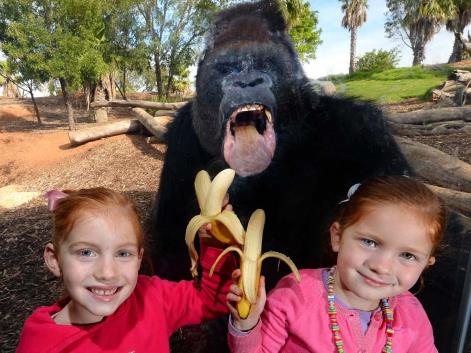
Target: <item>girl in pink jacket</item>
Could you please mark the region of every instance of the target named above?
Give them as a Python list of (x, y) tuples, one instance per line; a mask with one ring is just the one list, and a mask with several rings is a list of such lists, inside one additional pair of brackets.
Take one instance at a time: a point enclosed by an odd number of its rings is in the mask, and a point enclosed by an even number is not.
[[(434, 253), (440, 242), (446, 219), (445, 209), (439, 199), (421, 183), (404, 176), (391, 176), (372, 179), (350, 189), (347, 201), (341, 201), (336, 219), (330, 227), (331, 248), (337, 255), (337, 265), (329, 269), (314, 269), (301, 271), (301, 282), (297, 282), (292, 275), (283, 278), (266, 299), (263, 276), (261, 280), (258, 300), (252, 307), (249, 316), (244, 320), (238, 316), (235, 305), (241, 298), (241, 289), (233, 283), (227, 297), (232, 318), (229, 325), (228, 343), (233, 353), (269, 352), (294, 353), (436, 353), (431, 325), (421, 304), (409, 291), (427, 267), (435, 263)], [(232, 276), (236, 278), (241, 274), (237, 269)]]
[[(209, 278), (209, 269), (223, 249), (208, 246), (209, 238), (201, 242), (200, 253), (202, 276), (200, 287), (192, 281), (172, 282), (153, 276), (138, 275), (144, 249), (144, 238), (139, 219), (132, 203), (122, 195), (106, 188), (93, 188), (64, 193), (55, 191), (49, 193), (49, 209), (54, 212), (54, 232), (52, 242), (47, 244), (44, 251), (45, 262), (51, 272), (62, 279), (67, 293), (66, 298), (53, 305), (39, 308), (25, 321), (16, 353), (56, 353), (85, 352), (89, 353), (116, 352), (169, 352), (169, 337), (178, 328), (224, 315), (229, 311), (224, 303), (231, 281), (231, 274), (236, 265), (234, 257), (226, 257), (217, 270), (217, 275)], [(200, 231), (200, 236), (207, 236), (204, 230), (210, 230), (207, 226)]]

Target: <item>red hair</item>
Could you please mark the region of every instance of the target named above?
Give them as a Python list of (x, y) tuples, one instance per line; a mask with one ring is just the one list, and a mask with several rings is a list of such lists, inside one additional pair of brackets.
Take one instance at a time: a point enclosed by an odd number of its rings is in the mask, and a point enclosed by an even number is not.
[(360, 185), (348, 201), (340, 204), (339, 211), (335, 220), (340, 224), (340, 232), (354, 224), (374, 207), (378, 205), (391, 204), (406, 207), (417, 214), (424, 222), (433, 245), (432, 256), (441, 242), (446, 224), (446, 210), (442, 201), (430, 190), (421, 182), (405, 176), (384, 176), (370, 179)]
[(135, 232), (139, 249), (144, 249), (144, 236), (139, 217), (134, 204), (125, 196), (115, 191), (102, 187), (83, 189), (75, 191), (67, 190), (63, 191), (70, 196), (58, 200), (57, 206), (53, 212), (53, 220), (54, 228), (52, 242), (58, 253), (60, 243), (66, 239), (77, 221), (87, 213), (94, 213), (106, 211), (112, 208), (120, 211), (129, 218)]

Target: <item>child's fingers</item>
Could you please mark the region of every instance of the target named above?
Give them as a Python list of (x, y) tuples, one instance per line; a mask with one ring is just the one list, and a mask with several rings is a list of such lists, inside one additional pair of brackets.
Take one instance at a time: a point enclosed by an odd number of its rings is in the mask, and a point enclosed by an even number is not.
[(231, 315), (234, 320), (240, 320), (240, 317), (235, 306), (230, 302), (228, 302), (226, 303), (229, 309)]
[(265, 278), (263, 275), (260, 277), (259, 284), (258, 296), (259, 300), (267, 301), (266, 300), (266, 293), (265, 282)]
[(226, 193), (223, 199), (222, 204), (222, 208), (226, 207), (229, 203), (229, 195), (230, 194)]
[(241, 274), (241, 273), (240, 269), (235, 269), (232, 273), (232, 278), (234, 282), (236, 282), (240, 276)]

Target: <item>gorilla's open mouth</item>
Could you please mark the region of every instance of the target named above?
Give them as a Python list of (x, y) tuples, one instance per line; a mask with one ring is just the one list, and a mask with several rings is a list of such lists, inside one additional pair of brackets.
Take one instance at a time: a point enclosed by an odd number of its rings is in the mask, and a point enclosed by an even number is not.
[(248, 176), (260, 173), (268, 167), (273, 157), (276, 145), (276, 141), (271, 112), (265, 106), (258, 104), (249, 104), (240, 106), (232, 112), (226, 124), (226, 132), (224, 140), (224, 157), (229, 166), (235, 170), (238, 175), (243, 176)]

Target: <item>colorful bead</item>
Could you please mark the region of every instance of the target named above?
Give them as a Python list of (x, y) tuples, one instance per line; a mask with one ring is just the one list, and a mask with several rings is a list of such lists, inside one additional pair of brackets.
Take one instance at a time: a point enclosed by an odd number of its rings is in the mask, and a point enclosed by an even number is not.
[[(328, 308), (328, 312), (330, 323), (330, 327), (333, 335), (334, 343), (337, 348), (337, 353), (345, 353), (343, 346), (343, 342), (340, 335), (340, 327), (337, 321), (336, 315), (334, 287), (335, 281), (334, 275), (335, 267), (332, 267), (329, 272), (327, 283), (327, 291), (328, 289), (327, 298), (329, 307)], [(382, 353), (392, 353), (392, 338), (394, 334), (394, 329), (392, 328), (394, 319), (393, 311), (390, 307), (388, 300), (384, 297), (381, 301), (381, 307), (384, 320), (386, 324), (386, 343), (382, 350)]]

